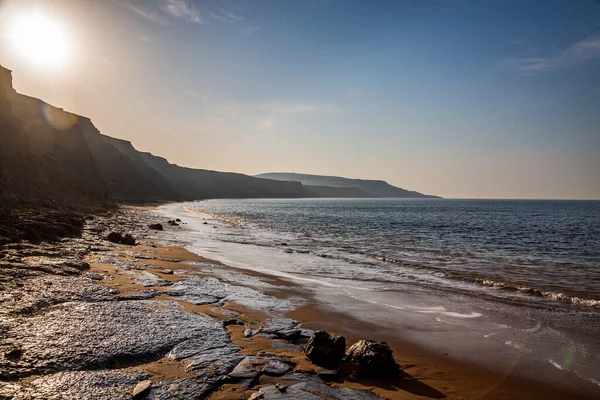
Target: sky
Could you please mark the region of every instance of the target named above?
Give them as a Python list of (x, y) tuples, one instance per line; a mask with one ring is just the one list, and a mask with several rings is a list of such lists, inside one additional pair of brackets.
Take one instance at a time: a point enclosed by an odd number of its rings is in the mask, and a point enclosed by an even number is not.
[[(312, 0), (218, 0), (205, 1), (167, 0), (0, 0), (0, 64), (12, 70), (16, 90), (89, 118), (106, 135), (130, 140), (137, 149), (166, 157), (171, 163), (198, 168), (254, 174), (266, 172), (296, 172), (384, 180), (403, 188), (446, 197), (469, 198), (519, 198), (600, 199), (600, 0), (497, 0), (396, 0), (392, 1)], [(34, 62), (31, 52), (25, 53), (13, 41), (16, 23), (34, 13), (60, 30), (63, 47), (45, 46), (34, 54), (54, 63)]]

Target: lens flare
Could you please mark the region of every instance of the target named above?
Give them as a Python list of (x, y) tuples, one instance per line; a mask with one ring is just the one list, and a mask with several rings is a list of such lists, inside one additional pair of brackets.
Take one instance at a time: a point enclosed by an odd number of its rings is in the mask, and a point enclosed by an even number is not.
[(77, 122), (77, 116), (73, 114), (64, 111), (64, 110), (51, 106), (45, 103), (42, 107), (42, 112), (47, 122), (57, 130), (67, 130), (74, 126)]

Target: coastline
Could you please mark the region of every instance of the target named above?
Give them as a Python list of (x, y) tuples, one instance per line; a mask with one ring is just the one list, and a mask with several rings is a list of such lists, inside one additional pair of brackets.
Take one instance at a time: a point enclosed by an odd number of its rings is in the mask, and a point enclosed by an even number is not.
[[(596, 398), (600, 393), (599, 384), (584, 379), (578, 372), (569, 369), (569, 361), (573, 354), (564, 354), (564, 358), (537, 359), (522, 344), (545, 347), (548, 342), (536, 343), (539, 337), (548, 336), (545, 332), (541, 332), (536, 313), (554, 312), (547, 309), (540, 311), (519, 307), (515, 319), (498, 320), (500, 323), (513, 325), (511, 331), (491, 318), (486, 324), (485, 330), (473, 329), (472, 309), (438, 309), (439, 302), (416, 312), (409, 310), (390, 308), (391, 301), (386, 302), (377, 297), (364, 299), (365, 292), (361, 291), (360, 299), (346, 295), (340, 296), (335, 285), (324, 285), (317, 283), (309, 276), (295, 276), (273, 270), (274, 275), (288, 283), (287, 289), (281, 293), (272, 292), (276, 295), (296, 297), (299, 304), (315, 304), (310, 312), (291, 312), (288, 316), (307, 322), (305, 326), (317, 329), (323, 329), (355, 339), (368, 337), (389, 342), (397, 354), (407, 354), (406, 348), (413, 349), (407, 353), (416, 359), (425, 358), (425, 363), (409, 362), (409, 364), (430, 365), (443, 365), (445, 369), (458, 371), (451, 380), (460, 382), (467, 374), (484, 383), (471, 385), (457, 392), (479, 393), (476, 396), (500, 396), (506, 392), (513, 398), (527, 398), (532, 391), (549, 398)], [(212, 244), (197, 246), (193, 243), (187, 248), (213, 258), (218, 254), (218, 261), (229, 263), (231, 253), (218, 253)], [(265, 268), (241, 264), (237, 255), (235, 266), (251, 273), (270, 274)], [(423, 297), (420, 293), (410, 291), (402, 295), (404, 300)], [(503, 310), (496, 310), (497, 304), (489, 302), (485, 312), (501, 314)], [(214, 216), (206, 215), (210, 227), (219, 225), (219, 221), (211, 220)], [(443, 297), (452, 303), (452, 297), (448, 293), (442, 292), (433, 295)], [(433, 377), (439, 375), (441, 371), (429, 371)], [(225, 246), (226, 251), (235, 251), (233, 246)], [(276, 262), (286, 262), (283, 254)], [(440, 322), (448, 324), (446, 328), (440, 328)], [(399, 296), (398, 292), (390, 292), (390, 296)], [(201, 234), (202, 241), (207, 239), (207, 235)], [(419, 300), (431, 301), (427, 296)], [(297, 290), (289, 290), (292, 285)], [(481, 299), (472, 299), (480, 303)]]
[[(181, 398), (182, 393), (192, 396), (184, 398), (246, 399), (256, 392), (268, 399), (275, 383), (288, 384), (291, 398), (297, 385), (312, 385), (327, 398), (346, 398), (344, 390), (355, 390), (352, 395), (367, 396), (371, 393), (386, 399), (407, 399), (420, 397), (461, 399), (592, 398), (597, 392), (586, 393), (583, 387), (556, 387), (474, 366), (414, 343), (405, 335), (328, 307), (303, 286), (280, 277), (229, 266), (190, 252), (177, 243), (169, 243), (161, 233), (147, 229), (148, 222), (157, 222), (157, 218), (145, 208), (125, 207), (113, 214), (94, 218), (85, 225), (83, 238), (30, 247), (37, 256), (15, 255), (25, 250), (17, 245), (7, 246), (2, 258), (4, 268), (18, 257), (25, 268), (44, 264), (60, 246), (75, 249), (73, 254), (64, 254), (66, 259), (79, 258), (81, 270), (65, 272), (70, 264), (46, 275), (25, 276), (9, 287), (3, 287), (4, 312), (0, 315), (10, 343), (3, 342), (0, 368), (6, 388), (0, 389), (0, 397), (23, 399), (58, 392), (69, 398), (128, 398), (136, 383), (147, 379), (151, 381), (150, 398)], [(394, 356), (406, 374), (402, 379), (351, 381), (344, 372), (325, 385), (299, 347), (306, 339), (287, 340), (277, 337), (277, 324), (290, 324), (290, 318), (301, 323), (302, 328), (323, 329), (346, 337), (349, 345), (360, 339), (386, 340), (394, 351)], [(245, 356), (284, 359), (293, 369), (292, 379), (259, 374), (251, 381), (226, 378)], [(197, 355), (181, 343), (202, 332), (219, 337), (222, 342), (215, 349), (226, 349), (218, 361), (223, 369), (208, 388), (206, 367), (202, 361), (212, 350)], [(105, 321), (121, 345), (131, 343), (132, 348), (114, 349), (119, 345), (110, 341), (102, 350), (113, 355), (99, 354), (88, 361), (82, 356), (75, 357), (80, 364), (68, 364), (74, 355), (94, 353), (98, 344), (92, 341), (77, 342), (89, 326), (85, 326), (99, 315), (106, 316)], [(70, 322), (81, 309), (80, 327), (65, 328), (63, 334), (74, 341), (35, 343), (45, 337), (43, 332), (28, 333), (29, 339), (19, 335), (16, 331), (35, 322), (41, 331), (60, 329), (60, 323)], [(149, 324), (149, 329), (166, 329), (164, 322), (173, 323), (182, 321), (177, 329), (186, 330), (186, 323), (199, 326), (170, 342), (154, 337), (175, 335), (172, 331), (154, 332), (149, 337), (138, 330)], [(136, 246), (112, 245), (104, 239), (107, 232), (114, 229), (131, 232), (141, 242)], [(260, 327), (272, 328), (275, 336), (266, 337), (260, 332), (244, 338), (244, 329), (259, 331)], [(36, 365), (35, 357), (41, 345), (49, 362)], [(185, 282), (197, 282), (213, 285), (207, 290), (197, 291)], [(7, 358), (9, 348), (17, 348), (24, 354), (15, 360)], [(223, 326), (222, 321), (234, 318), (242, 321), (244, 325)], [(141, 313), (141, 321), (123, 316), (119, 307), (132, 314)], [(161, 221), (167, 231), (183, 229)], [(66, 320), (60, 320), (62, 308), (70, 310)], [(210, 297), (214, 292), (222, 292), (226, 297)], [(89, 306), (95, 309), (90, 315), (84, 311)], [(110, 326), (112, 320), (120, 319), (119, 325)], [(54, 359), (53, 349), (59, 357), (64, 352), (67, 356)], [(104, 330), (108, 326), (94, 325), (95, 329)], [(153, 323), (157, 311), (162, 318)], [(144, 346), (154, 346), (152, 351), (145, 350)], [(29, 296), (19, 296), (24, 290)]]

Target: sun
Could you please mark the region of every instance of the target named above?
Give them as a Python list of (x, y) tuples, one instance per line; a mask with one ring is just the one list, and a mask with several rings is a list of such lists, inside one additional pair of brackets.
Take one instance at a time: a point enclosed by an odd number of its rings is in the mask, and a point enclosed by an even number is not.
[(45, 67), (60, 67), (67, 61), (70, 51), (70, 46), (67, 35), (62, 27), (55, 21), (50, 18), (38, 13), (16, 19), (10, 34), (11, 39), (16, 51), (22, 56), (34, 64)]

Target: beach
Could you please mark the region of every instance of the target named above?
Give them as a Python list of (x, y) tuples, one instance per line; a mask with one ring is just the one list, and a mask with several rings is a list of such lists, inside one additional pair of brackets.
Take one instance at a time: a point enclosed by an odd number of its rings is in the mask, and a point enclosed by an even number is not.
[[(178, 222), (160, 217), (155, 209), (125, 207), (117, 211), (87, 217), (81, 237), (68, 238), (52, 244), (6, 244), (3, 249), (3, 271), (15, 271), (14, 279), (2, 283), (2, 327), (6, 340), (2, 341), (1, 382), (0, 396), (17, 399), (56, 398), (94, 398), (113, 399), (130, 398), (138, 383), (148, 381), (145, 398), (204, 398), (217, 399), (278, 398), (362, 398), (406, 399), (427, 397), (459, 399), (596, 398), (599, 387), (574, 379), (570, 381), (552, 370), (528, 374), (528, 362), (525, 356), (502, 358), (500, 353), (494, 354), (488, 366), (476, 364), (461, 355), (468, 343), (452, 352), (444, 352), (417, 339), (424, 336), (428, 326), (401, 327), (394, 318), (362, 301), (339, 303), (339, 297), (331, 291), (311, 288), (304, 282), (227, 265), (186, 250), (186, 243), (174, 241), (179, 233), (188, 229), (185, 217)], [(384, 379), (350, 377), (352, 371), (341, 365), (336, 375), (326, 374), (304, 356), (302, 347), (316, 328), (345, 336), (348, 346), (360, 339), (384, 340), (389, 344), (402, 371), (399, 375)], [(130, 232), (138, 243), (134, 246), (111, 243), (105, 239), (110, 231)], [(461, 340), (454, 331), (445, 335), (452, 343)], [(280, 366), (279, 371), (261, 372), (270, 364)], [(162, 231), (147, 228), (155, 222), (163, 225)], [(287, 335), (290, 330), (300, 330), (291, 337)]]

